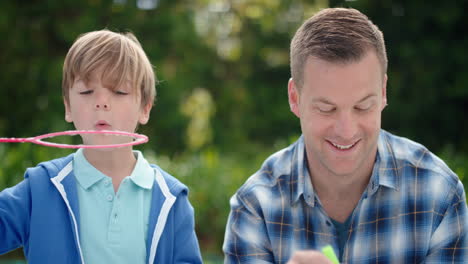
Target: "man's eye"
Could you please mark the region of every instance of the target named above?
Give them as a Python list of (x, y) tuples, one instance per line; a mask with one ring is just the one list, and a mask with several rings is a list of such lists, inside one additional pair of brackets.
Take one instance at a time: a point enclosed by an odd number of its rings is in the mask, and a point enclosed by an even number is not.
[(371, 103), (365, 103), (367, 104), (358, 105), (354, 108), (359, 111), (366, 111), (370, 109), (371, 109), (371, 108), (373, 104)]
[(365, 108), (367, 107), (357, 107), (355, 108), (359, 111), (365, 111), (369, 110), (369, 107)]
[(88, 90), (80, 92), (80, 94), (85, 95), (90, 94), (94, 91), (92, 90)]

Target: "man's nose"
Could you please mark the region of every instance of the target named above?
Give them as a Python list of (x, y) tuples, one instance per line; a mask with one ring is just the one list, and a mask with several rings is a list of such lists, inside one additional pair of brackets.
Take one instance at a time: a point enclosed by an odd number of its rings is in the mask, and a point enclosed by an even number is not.
[(357, 118), (354, 113), (351, 112), (353, 111), (342, 111), (344, 112), (340, 112), (337, 118), (335, 125), (335, 131), (336, 135), (339, 135), (343, 140), (351, 139), (356, 135), (358, 126), (357, 123)]

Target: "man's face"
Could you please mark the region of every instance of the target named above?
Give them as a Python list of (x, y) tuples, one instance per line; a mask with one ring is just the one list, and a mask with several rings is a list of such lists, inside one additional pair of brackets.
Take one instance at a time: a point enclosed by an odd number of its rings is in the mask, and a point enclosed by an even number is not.
[[(124, 85), (114, 90), (104, 84), (100, 78), (101, 74), (97, 73), (92, 75), (87, 82), (81, 79), (77, 78), (70, 89), (69, 94), (69, 103), (65, 102), (65, 119), (69, 122), (73, 122), (76, 129), (81, 130), (116, 130), (130, 132), (134, 132), (138, 124), (144, 124), (148, 122), (151, 105), (140, 107), (140, 95), (137, 90), (128, 85)], [(119, 141), (128, 141), (128, 138), (122, 137), (103, 135), (82, 135), (85, 144), (100, 144), (123, 143)]]
[(311, 57), (307, 61), (304, 67), (304, 79), (302, 88), (296, 87), (294, 81), (290, 80), (288, 88), (289, 102), (292, 110), (300, 119), (302, 131), (304, 136), (309, 167), (312, 175), (370, 175), (376, 155), (378, 137), (381, 125), (381, 112), (386, 104), (386, 84), (387, 76), (382, 74), (381, 66), (375, 52), (369, 50), (361, 60), (345, 64), (333, 63)]

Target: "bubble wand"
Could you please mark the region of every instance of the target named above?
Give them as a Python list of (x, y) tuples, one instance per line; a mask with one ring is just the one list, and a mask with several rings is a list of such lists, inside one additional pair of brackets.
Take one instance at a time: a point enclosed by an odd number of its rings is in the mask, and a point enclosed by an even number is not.
[[(150, 140), (147, 136), (140, 134), (121, 131), (101, 130), (69, 130), (71, 131), (66, 131), (50, 133), (28, 138), (0, 138), (0, 143), (32, 143), (36, 144), (50, 147), (65, 148), (77, 149), (78, 148), (90, 148), (94, 149), (101, 148), (114, 148), (132, 146), (142, 144), (147, 142)], [(132, 138), (132, 142), (119, 143), (115, 143), (103, 145), (76, 144), (68, 144), (56, 143), (48, 141), (44, 141), (45, 138), (50, 138), (61, 136), (66, 136), (81, 135), (84, 134), (96, 134), (111, 135), (124, 136)]]

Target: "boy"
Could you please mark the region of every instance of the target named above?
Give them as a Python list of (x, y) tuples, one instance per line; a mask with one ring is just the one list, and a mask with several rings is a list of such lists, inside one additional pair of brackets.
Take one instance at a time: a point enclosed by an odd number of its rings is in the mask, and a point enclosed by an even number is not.
[[(199, 247), (194, 229), (194, 219), (193, 210), (187, 198), (187, 187), (155, 165), (150, 165), (139, 151), (133, 151), (131, 147), (81, 150), (66, 157), (42, 163), (36, 167), (27, 169), (24, 180), (16, 186), (0, 192), (0, 255), (21, 246), (29, 263), (201, 263)], [(66, 122), (72, 122), (77, 130), (117, 130), (134, 132), (139, 124), (147, 124), (156, 93), (154, 72), (148, 59), (137, 39), (130, 33), (122, 34), (104, 30), (84, 34), (77, 39), (66, 56), (63, 71), (62, 89), (64, 100)], [(116, 139), (110, 136), (89, 136), (82, 136), (84, 144), (107, 144)]]

